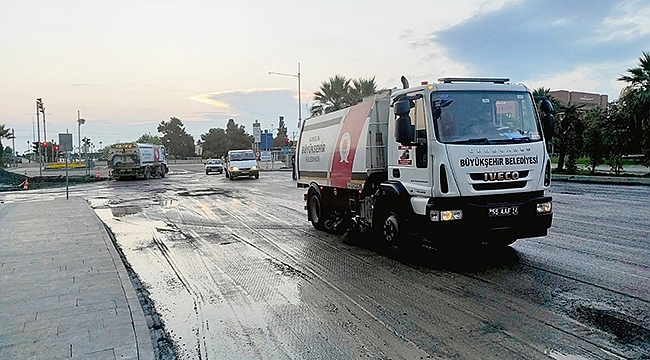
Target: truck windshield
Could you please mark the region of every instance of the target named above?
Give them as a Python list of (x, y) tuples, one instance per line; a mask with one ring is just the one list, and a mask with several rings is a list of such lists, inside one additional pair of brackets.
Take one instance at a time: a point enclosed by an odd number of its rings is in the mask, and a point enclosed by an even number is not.
[(447, 91), (445, 92), (432, 92), (431, 97), (437, 139), (442, 143), (455, 144), (478, 144), (517, 143), (538, 141), (542, 139), (535, 111), (535, 107), (530, 94), (523, 92), (467, 91)]

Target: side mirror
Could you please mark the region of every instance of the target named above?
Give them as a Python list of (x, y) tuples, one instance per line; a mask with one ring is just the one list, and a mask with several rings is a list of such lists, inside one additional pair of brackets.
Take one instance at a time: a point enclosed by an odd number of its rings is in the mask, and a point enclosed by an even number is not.
[(394, 111), (395, 113), (398, 117), (407, 116), (409, 115), (411, 106), (410, 102), (411, 101), (407, 99), (403, 99), (394, 103)]
[(545, 139), (550, 139), (553, 137), (554, 133), (554, 116), (550, 113), (546, 113), (542, 119), (542, 123), (544, 134)]
[(408, 146), (412, 144), (414, 140), (414, 127), (411, 123), (410, 115), (411, 101), (407, 99), (403, 99), (394, 103), (394, 112), (397, 117), (396, 121), (395, 136), (397, 142), (405, 146)]
[(551, 102), (544, 98), (541, 103), (541, 108), (544, 114), (542, 121), (544, 136), (547, 139), (551, 139), (554, 134), (554, 117), (552, 113), (553, 109)]
[(546, 99), (544, 99), (543, 101), (542, 99), (541, 106), (542, 110), (545, 114), (552, 113), (553, 111), (553, 107), (550, 101)]

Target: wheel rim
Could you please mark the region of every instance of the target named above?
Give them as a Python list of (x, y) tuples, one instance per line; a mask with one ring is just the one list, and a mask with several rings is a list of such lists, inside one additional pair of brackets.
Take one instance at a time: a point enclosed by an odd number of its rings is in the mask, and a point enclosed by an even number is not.
[(393, 247), (397, 245), (397, 241), (399, 234), (399, 226), (397, 216), (394, 214), (390, 214), (386, 219), (383, 226), (383, 230), (384, 238), (389, 245), (393, 246)]
[(321, 212), (320, 202), (318, 198), (318, 196), (313, 195), (311, 196), (310, 209), (310, 215), (311, 219), (314, 223), (318, 223), (320, 222)]

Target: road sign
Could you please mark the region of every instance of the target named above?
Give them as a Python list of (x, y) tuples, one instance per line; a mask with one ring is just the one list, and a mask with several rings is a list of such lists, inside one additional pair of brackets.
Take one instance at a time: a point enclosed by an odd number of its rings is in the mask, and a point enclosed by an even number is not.
[(73, 145), (72, 134), (66, 133), (59, 133), (59, 139), (60, 151), (66, 152), (71, 151), (73, 151)]
[(260, 126), (261, 124), (257, 122), (257, 119), (256, 121), (253, 125), (253, 131), (254, 141), (257, 143), (261, 142), (261, 131)]
[(271, 161), (271, 151), (262, 151), (260, 160), (263, 161)]

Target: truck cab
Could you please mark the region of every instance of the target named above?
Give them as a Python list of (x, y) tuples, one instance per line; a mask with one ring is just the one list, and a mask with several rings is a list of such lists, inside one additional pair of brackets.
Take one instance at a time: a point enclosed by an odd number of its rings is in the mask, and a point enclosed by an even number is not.
[(531, 92), (524, 85), (507, 83), (508, 79), (471, 79), (443, 78), (441, 83), (402, 90), (393, 97), (392, 116), (395, 120), (395, 136), (389, 139), (388, 187), (394, 192), (407, 195), (417, 220), (435, 222), (437, 226), (425, 226), (430, 237), (432, 232), (440, 230), (449, 234), (462, 235), (479, 242), (487, 241), (511, 243), (520, 238), (546, 235), (552, 219), (551, 198), (543, 194), (550, 186), (550, 159), (546, 151), (543, 130)]

